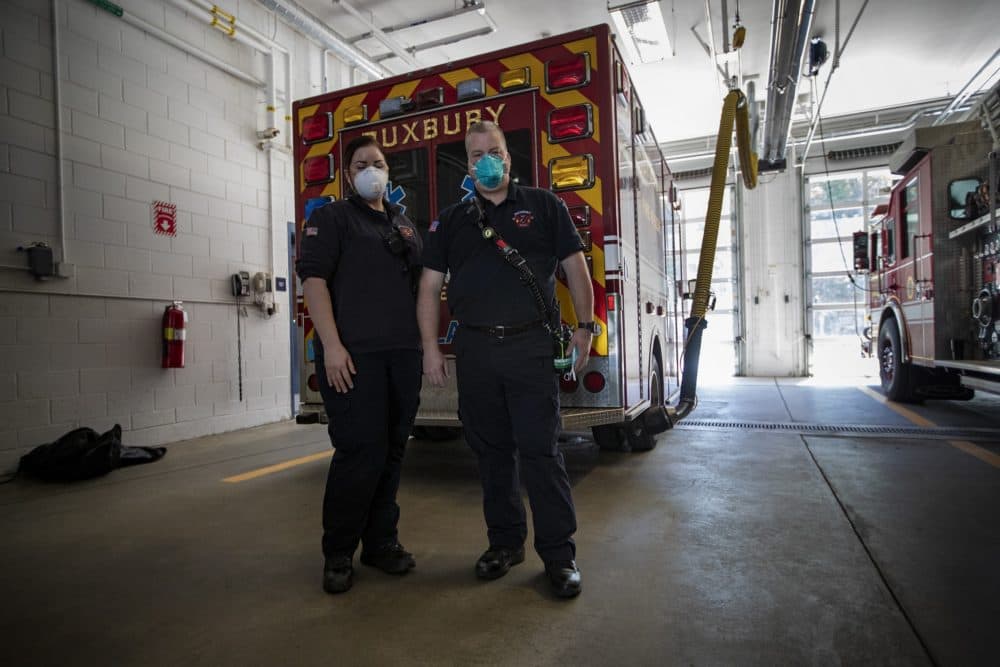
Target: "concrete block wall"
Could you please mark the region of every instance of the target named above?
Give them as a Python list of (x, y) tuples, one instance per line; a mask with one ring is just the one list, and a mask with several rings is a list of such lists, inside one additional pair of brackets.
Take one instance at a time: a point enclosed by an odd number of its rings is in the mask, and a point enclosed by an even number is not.
[[(267, 272), (293, 280), (287, 261), (285, 224), (294, 218), (292, 160), (281, 138), (270, 156), (258, 148), (256, 132), (265, 124), (265, 92), (139, 30), (85, 0), (59, 0), (55, 18), (49, 0), (4, 0), (0, 5), (0, 471), (11, 468), (22, 453), (79, 425), (102, 430), (120, 422), (126, 444), (153, 445), (290, 418), (290, 370), (287, 293), (275, 293), (281, 312), (270, 319), (252, 306), (241, 312), (230, 293), (229, 276), (238, 270)], [(267, 61), (259, 52), (226, 38), (199, 17), (160, 0), (128, 0), (124, 10), (264, 81)], [(183, 299), (189, 318), (185, 369), (160, 369), (160, 322), (165, 305)], [(270, 35), (308, 63), (321, 51), (279, 22), (256, 2), (243, 0), (230, 7), (248, 25)], [(38, 282), (25, 270), (27, 256), (16, 249), (38, 241), (52, 246), (63, 276)], [(172, 238), (152, 231), (152, 201), (164, 200), (177, 205), (177, 234)], [(318, 92), (319, 78), (310, 66), (292, 82), (292, 99)], [(52, 19), (59, 20), (61, 110), (55, 104)], [(64, 216), (60, 216), (55, 114), (62, 120)]]

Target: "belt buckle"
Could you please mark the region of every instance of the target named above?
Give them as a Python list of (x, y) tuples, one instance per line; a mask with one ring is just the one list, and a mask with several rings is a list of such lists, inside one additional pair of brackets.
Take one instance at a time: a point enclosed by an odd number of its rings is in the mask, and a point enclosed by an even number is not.
[(506, 329), (510, 328), (502, 325), (500, 325), (493, 327), (493, 332), (495, 337), (499, 340), (503, 340), (505, 336)]

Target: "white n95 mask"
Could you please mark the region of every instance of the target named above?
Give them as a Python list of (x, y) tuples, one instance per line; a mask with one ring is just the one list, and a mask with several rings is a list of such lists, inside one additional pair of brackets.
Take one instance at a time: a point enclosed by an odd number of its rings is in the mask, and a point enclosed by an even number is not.
[(355, 175), (353, 183), (356, 192), (367, 201), (374, 201), (379, 199), (384, 195), (388, 181), (388, 175), (385, 171), (374, 166), (369, 166)]

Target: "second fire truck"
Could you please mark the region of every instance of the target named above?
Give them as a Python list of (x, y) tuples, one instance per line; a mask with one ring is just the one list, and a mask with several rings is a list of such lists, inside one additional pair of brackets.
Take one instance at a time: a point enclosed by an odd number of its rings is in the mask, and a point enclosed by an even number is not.
[(975, 389), (1000, 393), (1000, 226), (995, 203), (1000, 171), (1000, 85), (981, 102), (978, 120), (915, 129), (890, 159), (890, 168), (901, 178), (892, 189), (888, 205), (867, 231), (854, 234), (855, 266), (868, 274), (870, 333), (862, 351), (877, 358), (883, 390), (891, 400), (916, 401), (926, 398), (971, 398)]

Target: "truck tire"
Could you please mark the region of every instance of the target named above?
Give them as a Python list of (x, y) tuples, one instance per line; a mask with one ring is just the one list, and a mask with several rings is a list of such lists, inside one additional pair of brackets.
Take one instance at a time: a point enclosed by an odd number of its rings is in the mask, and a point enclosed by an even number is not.
[(592, 427), (592, 432), (595, 442), (602, 451), (614, 451), (618, 452), (625, 451), (629, 449), (623, 429), (621, 424), (607, 424)]
[(899, 402), (914, 402), (914, 396), (913, 367), (908, 363), (904, 363), (899, 329), (895, 318), (889, 318), (880, 329), (878, 345), (878, 359), (881, 384), (885, 395), (891, 400)]
[[(640, 416), (625, 426), (629, 449), (634, 452), (649, 451), (656, 447), (656, 439), (645, 420)], [(650, 373), (648, 396), (652, 407), (659, 407), (663, 405), (663, 378), (658, 357), (652, 356)]]

